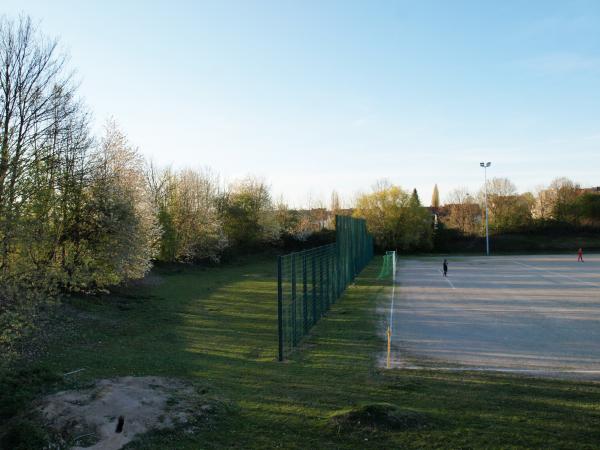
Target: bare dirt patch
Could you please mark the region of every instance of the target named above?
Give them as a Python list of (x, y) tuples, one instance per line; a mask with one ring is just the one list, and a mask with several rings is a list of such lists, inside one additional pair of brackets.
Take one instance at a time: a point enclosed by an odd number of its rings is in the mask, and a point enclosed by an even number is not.
[(124, 377), (97, 381), (91, 388), (82, 390), (62, 391), (44, 398), (38, 408), (47, 426), (65, 443), (72, 445), (75, 450), (85, 449), (92, 450), (118, 450), (138, 436), (152, 430), (165, 429), (188, 425), (192, 427), (200, 418), (209, 416), (214, 410), (214, 405), (201, 394), (196, 387), (180, 380), (160, 377)]

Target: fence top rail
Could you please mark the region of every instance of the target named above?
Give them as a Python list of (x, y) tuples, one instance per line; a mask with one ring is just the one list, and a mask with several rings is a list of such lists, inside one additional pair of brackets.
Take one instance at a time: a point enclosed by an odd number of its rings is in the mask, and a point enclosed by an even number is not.
[(287, 258), (293, 256), (295, 257), (300, 256), (308, 256), (317, 255), (331, 249), (336, 249), (336, 243), (330, 243), (332, 244), (327, 244), (320, 246), (295, 252), (288, 253), (280, 256), (282, 258)]

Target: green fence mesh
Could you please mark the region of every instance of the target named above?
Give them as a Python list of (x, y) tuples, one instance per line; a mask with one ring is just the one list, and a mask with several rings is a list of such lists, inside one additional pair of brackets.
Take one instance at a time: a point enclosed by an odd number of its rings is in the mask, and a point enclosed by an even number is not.
[(373, 239), (367, 232), (365, 220), (343, 216), (336, 216), (336, 243), (278, 257), (278, 320), (279, 342), (279, 360), (283, 360), (286, 354), (299, 344), (302, 338), (340, 296), (348, 285), (373, 257)]

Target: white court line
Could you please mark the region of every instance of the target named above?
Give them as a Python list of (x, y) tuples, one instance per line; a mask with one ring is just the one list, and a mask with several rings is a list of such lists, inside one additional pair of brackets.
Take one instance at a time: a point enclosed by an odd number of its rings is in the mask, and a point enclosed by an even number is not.
[(456, 289), (452, 282), (447, 278), (449, 277), (444, 277), (443, 275), (443, 271), (440, 269), (439, 271), (442, 275), (445, 280), (449, 283), (452, 288), (452, 289)]
[(587, 374), (596, 375), (600, 374), (600, 370), (595, 370), (575, 369), (571, 370), (567, 369), (529, 369), (507, 368), (497, 368), (489, 367), (491, 368), (479, 367), (432, 367), (411, 365), (409, 366), (400, 366), (399, 369), (433, 371), (447, 371), (464, 372), (468, 371), (485, 372), (496, 372), (519, 373), (542, 374), (562, 373), (581, 374)]
[(554, 272), (541, 268), (523, 263), (519, 261), (513, 260), (513, 262), (522, 266), (530, 268), (550, 274), (555, 276), (564, 278), (584, 284), (587, 284), (596, 287), (600, 287), (599, 284), (583, 280), (570, 276), (559, 273)]

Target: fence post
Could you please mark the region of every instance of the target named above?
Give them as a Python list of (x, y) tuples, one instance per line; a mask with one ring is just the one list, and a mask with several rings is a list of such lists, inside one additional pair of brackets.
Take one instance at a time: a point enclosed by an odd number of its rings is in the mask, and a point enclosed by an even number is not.
[(316, 258), (314, 254), (312, 256), (311, 273), (312, 271), (312, 312), (313, 312), (312, 316), (313, 320), (312, 321), (312, 325), (316, 324), (317, 318), (317, 291), (316, 282), (317, 284), (316, 277)]
[(302, 269), (303, 291), (303, 305), (302, 303), (303, 311), (303, 325), (305, 335), (308, 331), (308, 307), (307, 303), (308, 299), (307, 278), (307, 265), (306, 256), (305, 252), (302, 256)]
[(283, 298), (282, 275), (282, 256), (278, 256), (278, 268), (277, 272), (278, 282), (278, 348), (278, 360), (283, 361), (284, 354), (283, 349)]
[(339, 257), (338, 258), (336, 262), (336, 294), (338, 298), (341, 296), (342, 289), (341, 288), (341, 273)]
[(321, 257), (319, 260), (319, 311), (320, 309), (319, 314), (321, 318), (323, 315), (324, 310), (323, 306), (323, 287), (324, 289), (323, 280), (323, 260)]
[(331, 301), (330, 293), (331, 291), (330, 267), (330, 253), (329, 248), (326, 255), (325, 265), (326, 285), (326, 310), (329, 310), (332, 302)]
[(292, 253), (291, 258), (291, 264), (292, 268), (291, 277), (292, 314), (292, 326), (293, 334), (292, 343), (295, 347), (297, 343), (297, 322), (296, 287), (296, 268), (295, 255), (296, 254)]
[(332, 302), (335, 304), (338, 298), (337, 291), (337, 281), (335, 267), (336, 263), (336, 259), (335, 248), (332, 249), (331, 260), (331, 266), (332, 290)]

